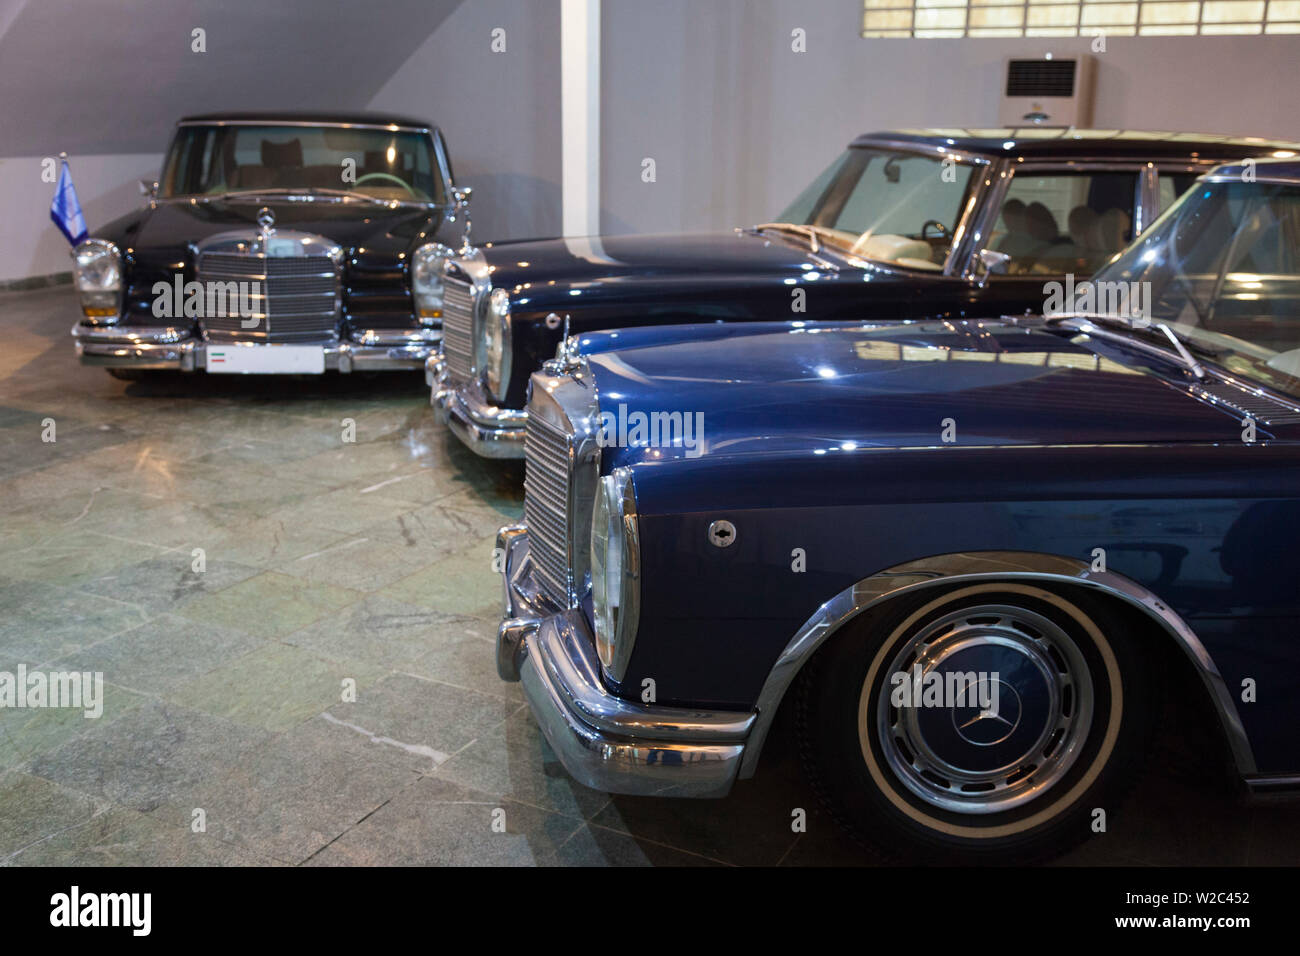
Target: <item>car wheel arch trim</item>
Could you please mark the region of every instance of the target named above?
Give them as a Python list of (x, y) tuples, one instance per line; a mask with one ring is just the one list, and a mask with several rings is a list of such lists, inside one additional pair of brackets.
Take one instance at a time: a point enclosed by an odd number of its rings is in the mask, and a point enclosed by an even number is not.
[(1256, 772), (1256, 762), (1233, 697), (1212, 657), (1192, 628), (1166, 603), (1139, 583), (1112, 571), (1093, 571), (1089, 563), (1074, 557), (1034, 552), (988, 551), (936, 555), (903, 563), (864, 578), (829, 599), (799, 628), (778, 657), (760, 691), (755, 707), (756, 719), (746, 747), (739, 777), (744, 780), (753, 776), (771, 723), (795, 678), (818, 648), (861, 614), (893, 600), (931, 588), (992, 581), (1065, 585), (1099, 592), (1138, 610), (1176, 645), (1196, 671), (1225, 736), (1237, 773), (1244, 778)]

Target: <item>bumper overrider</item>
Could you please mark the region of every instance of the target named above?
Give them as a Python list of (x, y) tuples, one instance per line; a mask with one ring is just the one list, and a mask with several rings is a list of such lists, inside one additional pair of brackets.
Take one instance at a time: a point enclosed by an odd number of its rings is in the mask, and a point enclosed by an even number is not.
[[(207, 369), (207, 351), (209, 347), (226, 349), (231, 343), (210, 343), (188, 329), (127, 326), (123, 325), (95, 326), (79, 323), (70, 330), (82, 365), (153, 370), (201, 371)], [(372, 331), (357, 334), (354, 338), (331, 340), (322, 344), (326, 370), (348, 373), (355, 371), (419, 369), (437, 347), (441, 333), (437, 331)]]
[(481, 457), (523, 459), (527, 410), (498, 407), (489, 401), (478, 382), (454, 384), (449, 379), (445, 364), (435, 353), (426, 362), (426, 381), (431, 389), (431, 403), (439, 420), (448, 426), (459, 439)]
[(497, 635), (497, 667), (502, 679), (521, 682), (531, 708), (545, 736), (567, 771), (584, 785), (604, 792), (683, 797), (720, 797), (727, 793), (736, 779), (755, 715), (748, 712), (708, 712), (643, 704), (612, 695), (605, 689), (587, 617), (580, 609), (558, 611), (542, 600), (531, 580), (527, 529), (521, 525), (500, 529), (496, 544), (503, 556), (504, 616)]

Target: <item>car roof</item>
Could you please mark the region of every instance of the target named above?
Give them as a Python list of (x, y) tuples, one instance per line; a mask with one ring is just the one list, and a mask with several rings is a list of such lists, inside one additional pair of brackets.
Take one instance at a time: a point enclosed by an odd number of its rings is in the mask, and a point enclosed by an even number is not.
[(183, 117), (178, 124), (203, 124), (236, 123), (263, 124), (374, 126), (385, 127), (393, 126), (423, 130), (436, 128), (428, 120), (385, 113), (357, 111), (345, 112), (296, 110), (292, 111), (237, 111), (200, 114)]
[(1243, 181), (1286, 182), (1300, 184), (1300, 159), (1284, 159), (1261, 159), (1253, 164), (1250, 177), (1246, 176), (1247, 165), (1242, 163), (1229, 163), (1218, 166), (1208, 174), (1213, 179), (1239, 179)]
[(1060, 128), (1005, 128), (949, 129), (935, 128), (886, 130), (858, 136), (850, 145), (858, 147), (888, 143), (948, 148), (989, 157), (1004, 156), (1075, 159), (1090, 158), (1188, 158), (1227, 159), (1269, 155), (1273, 153), (1300, 154), (1300, 143), (1254, 137), (1234, 137), (1225, 135), (1146, 131)]

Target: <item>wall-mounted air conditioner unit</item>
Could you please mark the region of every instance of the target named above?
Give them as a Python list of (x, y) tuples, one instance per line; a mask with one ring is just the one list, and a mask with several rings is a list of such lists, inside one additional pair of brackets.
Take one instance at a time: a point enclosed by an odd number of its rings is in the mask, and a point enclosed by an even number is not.
[(1092, 121), (1093, 59), (1088, 56), (1027, 59), (1008, 58), (1005, 68), (1005, 83), (999, 109), (999, 124), (1009, 127), (1043, 126), (1048, 127), (1089, 127)]

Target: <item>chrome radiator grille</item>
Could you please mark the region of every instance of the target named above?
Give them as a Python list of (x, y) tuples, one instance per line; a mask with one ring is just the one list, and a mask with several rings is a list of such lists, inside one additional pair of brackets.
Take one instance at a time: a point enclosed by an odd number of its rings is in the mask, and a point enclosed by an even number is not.
[(442, 352), (449, 377), (455, 382), (464, 382), (472, 379), (474, 346), (473, 342), (475, 301), (472, 287), (463, 277), (447, 274), (444, 279), (443, 332)]
[(570, 435), (535, 414), (530, 414), (526, 428), (525, 519), (529, 532), (530, 555), (542, 592), (563, 607), (571, 606), (572, 577), (571, 572), (572, 563), (568, 540), (570, 490), (572, 473)]
[(198, 280), (203, 283), (257, 283), (258, 295), (248, 298), (254, 315), (246, 318), (239, 316), (238, 301), (228, 302), (225, 315), (205, 315), (200, 321), (205, 331), (217, 333), (224, 338), (245, 338), (256, 341), (290, 341), (330, 337), (336, 333), (339, 310), (339, 276), (333, 260), (325, 256), (266, 257), (224, 252), (200, 253), (197, 265)]

